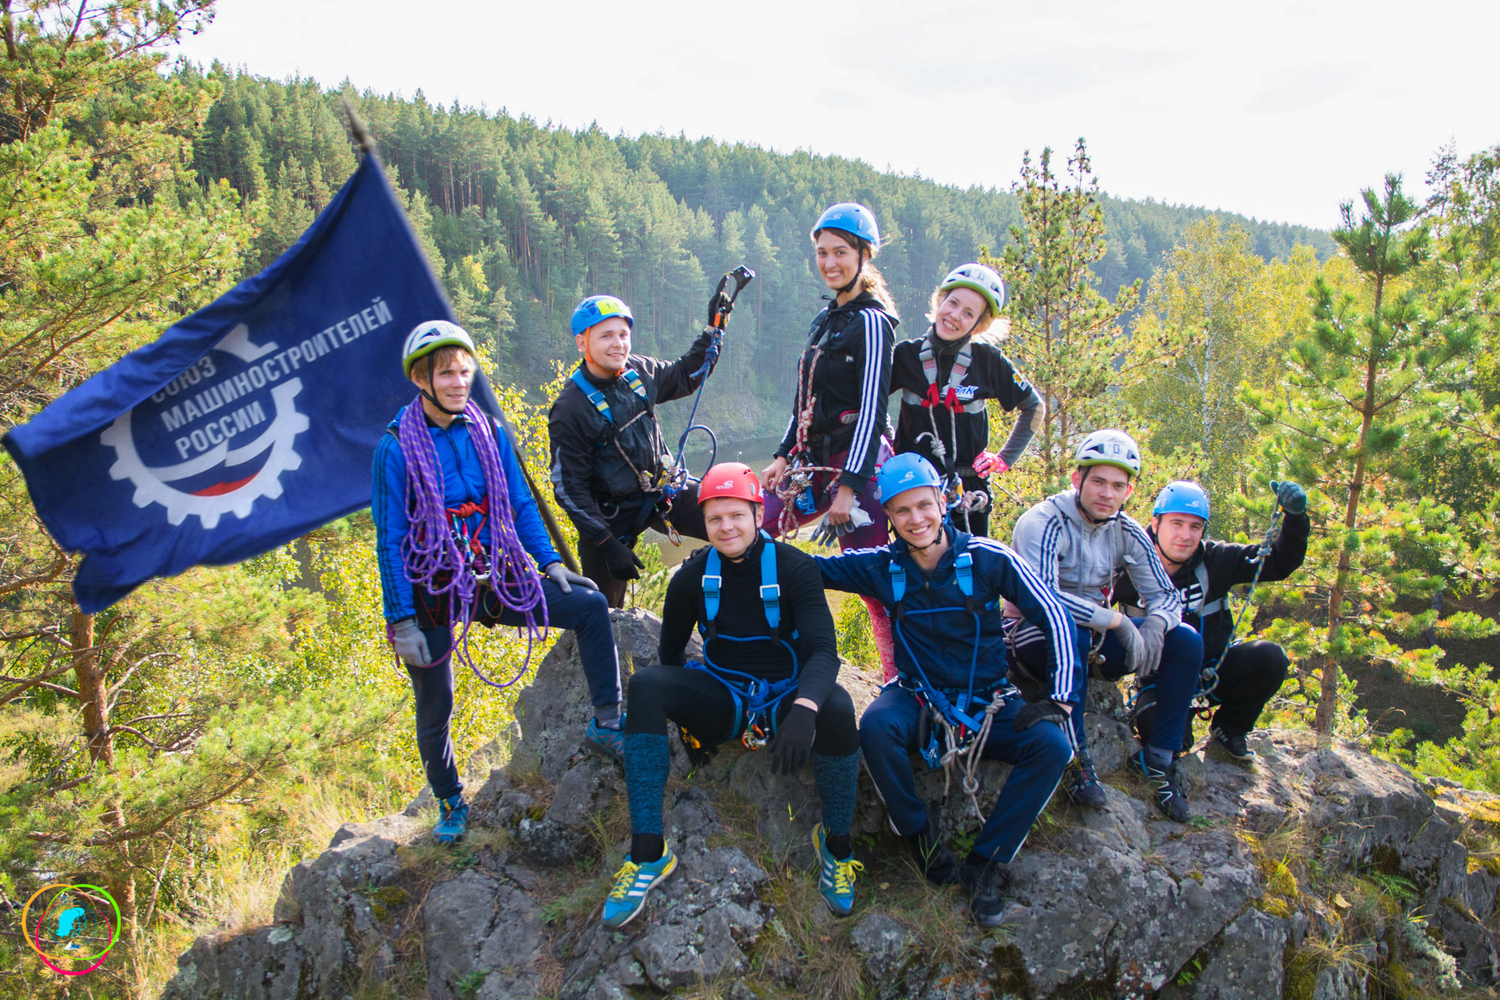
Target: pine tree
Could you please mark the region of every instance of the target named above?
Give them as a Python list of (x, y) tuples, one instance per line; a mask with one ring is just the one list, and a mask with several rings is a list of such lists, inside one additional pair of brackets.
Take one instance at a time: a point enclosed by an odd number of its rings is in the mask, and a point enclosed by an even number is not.
[(1104, 257), (1107, 247), (1103, 214), (1085, 143), (1080, 139), (1067, 163), (1067, 184), (1052, 171), (1050, 148), (1044, 149), (1036, 166), (1027, 153), (1015, 191), (1023, 220), (1011, 229), (1012, 242), (1000, 259), (983, 261), (1000, 268), (1009, 288), (1012, 356), (1041, 395), (1049, 412), (1034, 444), (1048, 482), (1058, 483), (1065, 478), (1071, 450), (1080, 436), (1101, 425), (1111, 405), (1106, 393), (1117, 378), (1112, 363), (1124, 348), (1121, 318), (1138, 303), (1139, 283), (1122, 288), (1112, 301), (1101, 296), (1092, 266)]
[(1364, 282), (1363, 296), (1337, 293), (1322, 275), (1313, 283), (1313, 326), (1288, 354), (1287, 386), (1275, 391), (1245, 390), (1242, 398), (1271, 432), (1266, 438), (1267, 474), (1306, 483), (1313, 498), (1312, 513), (1333, 515), (1327, 534), (1313, 543), (1308, 562), (1296, 580), (1304, 596), (1327, 594), (1323, 635), (1285, 622), (1275, 623), (1305, 657), (1319, 664), (1320, 679), (1314, 724), (1320, 734), (1332, 733), (1341, 701), (1341, 674), (1358, 662), (1398, 663), (1417, 676), (1433, 676), (1441, 649), (1402, 650), (1388, 635), (1416, 638), (1429, 628), (1437, 634), (1483, 634), (1490, 626), (1463, 614), (1439, 621), (1436, 611), (1412, 616), (1393, 608), (1397, 596), (1427, 597), (1470, 574), (1481, 557), (1454, 523), (1453, 510), (1412, 488), (1416, 468), (1408, 457), (1441, 446), (1451, 433), (1444, 416), (1456, 405), (1452, 393), (1441, 388), (1493, 321), (1494, 295), (1461, 278), (1427, 293), (1411, 288), (1408, 278), (1430, 258), (1429, 229), (1416, 223), (1417, 205), (1402, 192), (1399, 176), (1388, 176), (1382, 193), (1363, 191), (1363, 214), (1356, 220), (1352, 202), (1342, 206), (1343, 224), (1333, 235)]

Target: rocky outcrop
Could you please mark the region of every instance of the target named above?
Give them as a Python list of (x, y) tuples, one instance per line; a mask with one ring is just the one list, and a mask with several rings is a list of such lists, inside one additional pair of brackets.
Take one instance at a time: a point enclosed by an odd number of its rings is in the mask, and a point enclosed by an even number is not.
[[(928, 890), (905, 864), (874, 791), (863, 778), (856, 825), (858, 857), (867, 865), (853, 919), (837, 923), (815, 902), (809, 834), (819, 812), (811, 775), (772, 776), (764, 755), (729, 747), (695, 765), (674, 737), (666, 832), (681, 870), (654, 892), (646, 912), (620, 932), (607, 931), (596, 920), (612, 868), (626, 848), (625, 785), (617, 768), (578, 751), (588, 709), (571, 636), (562, 637), (518, 700), (518, 730), (507, 767), (492, 766), (473, 798), (473, 833), (458, 850), (427, 847), (426, 824), (403, 816), (341, 829), (327, 852), (289, 873), (271, 926), (247, 933), (201, 938), (183, 957), (164, 998), (274, 1000), (344, 996), (366, 982), (396, 983), (435, 998), (650, 998), (715, 982), (730, 997), (842, 994), (889, 998), (1105, 996), (1174, 998), (1363, 997), (1379, 983), (1468, 979), (1488, 986), (1500, 981), (1496, 866), (1472, 862), (1462, 840), (1497, 799), (1456, 788), (1424, 788), (1406, 772), (1343, 744), (1320, 745), (1307, 733), (1274, 732), (1251, 741), (1261, 760), (1249, 769), (1200, 751), (1182, 759), (1195, 819), (1183, 826), (1157, 817), (1123, 767), (1128, 741), (1118, 689), (1097, 684), (1090, 726), (1095, 756), (1108, 780), (1108, 810), (1093, 814), (1054, 801), (1011, 870), (1015, 909), (1002, 932), (971, 929), (958, 890)], [(656, 646), (656, 623), (648, 613), (614, 613), (623, 662), (648, 662)], [(936, 815), (944, 831), (959, 842), (978, 828), (973, 806), (956, 784)], [(861, 709), (878, 690), (874, 679), (847, 668), (842, 679)], [(986, 762), (979, 804), (989, 809), (1008, 769)], [(934, 802), (943, 797), (943, 774), (922, 772), (918, 784)]]

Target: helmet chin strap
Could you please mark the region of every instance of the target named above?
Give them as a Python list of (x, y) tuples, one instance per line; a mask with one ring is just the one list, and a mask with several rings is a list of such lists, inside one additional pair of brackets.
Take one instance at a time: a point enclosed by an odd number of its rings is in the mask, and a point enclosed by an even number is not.
[(859, 255), (859, 262), (854, 276), (848, 283), (836, 289), (837, 294), (841, 295), (849, 293), (859, 281), (862, 274), (863, 265), (865, 258), (862, 252)]
[(432, 381), (432, 370), (433, 366), (429, 355), (428, 366), (428, 387), (424, 388), (418, 384), (419, 394), (443, 413), (449, 416), (455, 417), (464, 415), (464, 410), (453, 411), (444, 406), (431, 391)]
[(463, 410), (453, 411), (445, 407), (430, 391), (419, 386), (419, 391), (422, 397), (436, 407), (442, 412), (450, 416), (462, 416), (466, 412)]
[(1081, 490), (1075, 487), (1074, 491), (1075, 501), (1075, 507), (1090, 524), (1098, 525), (1103, 524), (1112, 519), (1113, 515), (1109, 518), (1101, 519), (1094, 518), (1088, 511), (1081, 498)]
[(918, 546), (914, 545), (909, 541), (906, 542), (910, 551), (919, 552), (935, 546), (946, 540), (946, 531), (942, 522), (940, 522), (937, 531), (933, 540), (925, 545)]

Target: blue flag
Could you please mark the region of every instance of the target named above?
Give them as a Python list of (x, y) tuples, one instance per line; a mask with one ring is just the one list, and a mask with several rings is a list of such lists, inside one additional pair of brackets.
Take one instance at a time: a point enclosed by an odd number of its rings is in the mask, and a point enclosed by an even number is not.
[[(175, 575), (196, 564), (230, 564), (270, 549), (369, 504), (374, 446), (399, 407), (417, 395), (399, 363), (405, 336), (420, 322), (453, 316), (375, 156), (364, 162), (294, 246), (267, 268), (46, 407), (35, 419), (5, 435), (3, 443), (19, 464), (40, 517), (61, 547), (86, 555), (73, 582), (76, 601), (85, 612), (101, 611), (153, 576)], [(493, 413), (495, 397), (481, 384), (475, 400)]]

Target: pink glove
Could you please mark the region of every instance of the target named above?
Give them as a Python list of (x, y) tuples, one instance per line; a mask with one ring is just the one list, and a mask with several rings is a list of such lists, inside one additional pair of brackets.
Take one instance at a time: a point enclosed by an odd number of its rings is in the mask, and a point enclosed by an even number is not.
[(982, 451), (972, 463), (975, 473), (981, 477), (1009, 471), (1010, 467), (999, 455), (988, 451)]

